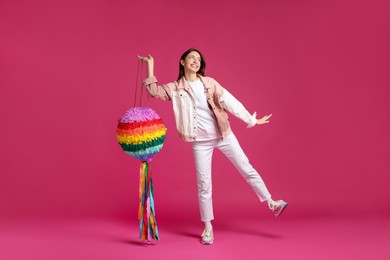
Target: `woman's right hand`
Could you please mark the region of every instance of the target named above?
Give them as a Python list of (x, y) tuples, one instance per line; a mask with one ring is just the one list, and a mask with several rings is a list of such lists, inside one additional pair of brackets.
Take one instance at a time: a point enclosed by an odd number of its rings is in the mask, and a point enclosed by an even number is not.
[(148, 56), (142, 56), (138, 55), (138, 59), (141, 61), (145, 61), (147, 63), (148, 71), (148, 77), (150, 77), (154, 76), (154, 61), (153, 57), (149, 54)]
[(149, 54), (148, 56), (142, 56), (138, 55), (138, 59), (142, 61), (144, 61), (148, 63), (153, 63), (154, 61), (153, 57)]

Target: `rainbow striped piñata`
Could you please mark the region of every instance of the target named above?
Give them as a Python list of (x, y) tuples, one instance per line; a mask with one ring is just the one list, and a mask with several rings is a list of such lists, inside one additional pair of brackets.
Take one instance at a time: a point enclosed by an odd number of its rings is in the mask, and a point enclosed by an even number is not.
[(152, 180), (152, 175), (149, 164), (153, 156), (162, 149), (167, 129), (159, 116), (153, 109), (146, 107), (135, 107), (128, 110), (123, 117), (119, 120), (117, 130), (117, 139), (123, 150), (128, 154), (142, 161), (140, 169), (140, 181), (139, 192), (140, 200), (138, 216), (140, 223), (140, 238), (149, 242), (153, 239), (159, 241), (158, 230), (155, 215), (154, 200)]

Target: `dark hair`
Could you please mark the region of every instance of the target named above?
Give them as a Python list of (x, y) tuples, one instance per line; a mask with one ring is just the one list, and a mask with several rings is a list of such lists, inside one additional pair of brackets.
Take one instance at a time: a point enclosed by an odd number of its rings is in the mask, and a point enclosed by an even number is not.
[(190, 48), (182, 54), (182, 55), (179, 62), (179, 71), (178, 80), (180, 80), (184, 75), (184, 67), (181, 63), (182, 60), (186, 60), (185, 59), (189, 53), (190, 53), (193, 51), (197, 52), (200, 56), (201, 59), (200, 64), (200, 68), (197, 73), (203, 76), (205, 76), (206, 63), (204, 58), (201, 52), (198, 50), (194, 48)]

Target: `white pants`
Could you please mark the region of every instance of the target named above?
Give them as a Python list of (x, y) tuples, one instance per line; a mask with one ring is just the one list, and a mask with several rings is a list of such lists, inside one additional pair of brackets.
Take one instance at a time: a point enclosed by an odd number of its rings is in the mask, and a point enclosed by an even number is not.
[(201, 219), (203, 221), (210, 221), (214, 219), (212, 201), (212, 185), (211, 168), (212, 156), (214, 148), (218, 148), (233, 164), (248, 183), (253, 189), (262, 202), (272, 198), (262, 179), (256, 170), (252, 166), (239, 144), (239, 143), (232, 131), (226, 138), (203, 141), (197, 141), (192, 143), (192, 147), (194, 156), (197, 177), (198, 195)]

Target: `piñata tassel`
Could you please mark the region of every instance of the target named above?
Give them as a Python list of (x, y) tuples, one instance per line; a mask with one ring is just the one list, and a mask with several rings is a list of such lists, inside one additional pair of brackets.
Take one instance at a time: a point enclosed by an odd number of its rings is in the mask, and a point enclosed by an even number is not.
[(140, 170), (140, 184), (139, 189), (140, 203), (139, 207), (138, 218), (140, 222), (140, 238), (144, 241), (152, 242), (150, 240), (159, 240), (158, 234), (158, 230), (156, 221), (155, 216), (154, 197), (153, 190), (152, 178), (152, 174), (150, 170), (150, 166), (148, 162), (144, 161), (141, 165)]

